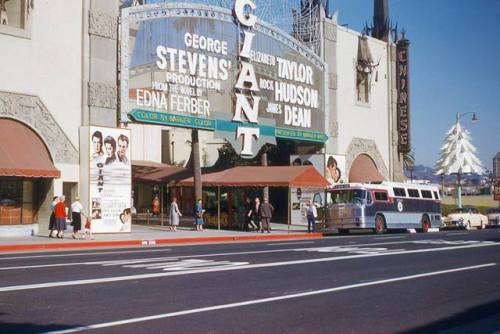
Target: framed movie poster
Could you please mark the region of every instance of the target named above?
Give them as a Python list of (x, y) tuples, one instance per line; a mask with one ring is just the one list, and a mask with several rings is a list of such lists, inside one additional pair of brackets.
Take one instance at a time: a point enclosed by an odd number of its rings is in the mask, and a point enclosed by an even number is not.
[(82, 130), (86, 135), (88, 148), (87, 152), (88, 176), (87, 207), (92, 220), (92, 233), (118, 233), (131, 231), (131, 186), (130, 129), (96, 127), (87, 127)]

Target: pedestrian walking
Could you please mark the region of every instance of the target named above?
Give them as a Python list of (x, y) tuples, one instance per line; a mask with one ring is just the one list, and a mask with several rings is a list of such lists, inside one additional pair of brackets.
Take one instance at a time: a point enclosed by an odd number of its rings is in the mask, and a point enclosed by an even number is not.
[(56, 221), (54, 209), (59, 200), (59, 198), (58, 196), (54, 196), (52, 201), (50, 205), (51, 209), (51, 213), (49, 221), (49, 238), (53, 238), (54, 236), (54, 231), (56, 231)]
[(205, 211), (202, 206), (202, 199), (198, 199), (195, 210), (196, 221), (196, 230), (199, 231), (203, 231), (204, 220), (203, 219), (203, 214)]
[(56, 222), (55, 226), (57, 231), (57, 233), (56, 237), (59, 238), (63, 238), (63, 234), (65, 229), (66, 229), (67, 209), (65, 202), (65, 196), (60, 196), (59, 201), (55, 206), (54, 211)]
[(85, 229), (84, 238), (88, 240), (89, 239), (93, 239), (91, 228), (91, 224), (92, 220), (90, 217), (86, 217), (86, 222), (84, 226)]
[(72, 221), (71, 226), (72, 224), (73, 228), (72, 238), (75, 239), (79, 238), (79, 233), (81, 229), (82, 225), (81, 218), (83, 207), (81, 203), (80, 204), (80, 199), (77, 195), (74, 202), (71, 205), (71, 215)]
[(177, 231), (177, 227), (179, 223), (180, 218), (182, 215), (178, 207), (177, 201), (176, 197), (172, 197), (172, 202), (170, 208), (170, 230)]
[(315, 203), (314, 203), (310, 200), (309, 199), (308, 204), (306, 210), (306, 215), (308, 223), (308, 233), (314, 232), (315, 220), (317, 217), (317, 211)]
[(252, 216), (252, 220), (255, 226), (257, 232), (259, 232), (260, 229), (261, 231), (261, 225), (260, 223), (261, 219), (260, 214), (260, 207), (261, 205), (259, 197), (256, 197), (254, 201), (254, 203), (252, 207), (252, 211), (251, 216)]
[(256, 227), (253, 222), (252, 219), (252, 207), (251, 199), (248, 197), (246, 197), (244, 207), (245, 205), (245, 222), (244, 227), (245, 231), (249, 231), (250, 227), (254, 228), (255, 229)]
[(272, 216), (273, 216), (274, 208), (269, 202), (267, 198), (265, 198), (263, 203), (260, 205), (260, 209), (261, 227), (261, 231), (263, 234), (265, 229), (269, 234), (270, 232), (270, 224)]

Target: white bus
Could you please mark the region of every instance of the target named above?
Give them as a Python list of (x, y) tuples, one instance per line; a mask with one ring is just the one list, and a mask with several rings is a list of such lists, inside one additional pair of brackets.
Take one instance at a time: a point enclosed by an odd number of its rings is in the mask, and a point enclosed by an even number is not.
[(440, 227), (442, 221), (441, 214), (441, 201), (438, 185), (387, 182), (356, 184), (355, 183), (339, 185), (327, 190), (324, 211), (325, 233), (334, 231), (345, 232), (352, 229), (371, 229), (377, 234), (383, 233), (390, 229), (420, 229), (425, 232), (434, 227)]

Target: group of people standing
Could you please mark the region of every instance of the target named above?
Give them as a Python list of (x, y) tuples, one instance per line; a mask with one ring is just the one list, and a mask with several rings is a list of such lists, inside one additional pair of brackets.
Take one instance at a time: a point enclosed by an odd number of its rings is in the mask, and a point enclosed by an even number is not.
[[(72, 238), (77, 239), (86, 237), (91, 238), (91, 226), (90, 228), (91, 220), (83, 213), (83, 207), (78, 196), (71, 205), (68, 209), (65, 203), (66, 199), (64, 195), (59, 197), (55, 196), (52, 201), (51, 206), (52, 213), (51, 214), (49, 224), (49, 238), (64, 238), (64, 232), (67, 227), (68, 220), (73, 228)], [(82, 215), (86, 218), (85, 229), (85, 233), (80, 238), (80, 232), (82, 229)]]
[[(251, 227), (258, 232), (264, 233), (266, 230), (269, 234), (271, 230), (270, 226), (270, 222), (274, 212), (274, 207), (265, 199), (263, 203), (260, 202), (260, 198), (257, 196), (252, 204), (250, 198), (246, 198), (245, 203), (245, 217), (243, 227), (246, 231), (249, 231)], [(176, 197), (173, 197), (171, 202), (169, 215), (170, 225), (170, 230), (176, 231), (180, 221), (182, 214), (179, 208)], [(202, 204), (202, 199), (198, 199), (195, 206), (195, 225), (196, 231), (203, 231), (204, 221), (203, 214), (204, 216), (205, 211)]]
[(258, 232), (264, 233), (266, 230), (268, 234), (271, 231), (270, 224), (274, 211), (274, 207), (270, 204), (267, 198), (265, 198), (263, 203), (260, 202), (260, 198), (258, 197), (255, 198), (253, 204), (250, 199), (247, 197), (245, 201), (245, 219), (243, 228), (247, 231), (249, 231), (251, 226)]
[[(177, 202), (177, 198), (173, 197), (172, 199), (169, 216), (170, 220), (170, 230), (177, 231), (177, 227), (179, 224), (182, 214), (179, 209)], [(202, 199), (198, 199), (195, 208), (195, 221), (196, 231), (203, 231), (203, 227), (204, 223), (203, 215), (205, 211), (202, 205)]]

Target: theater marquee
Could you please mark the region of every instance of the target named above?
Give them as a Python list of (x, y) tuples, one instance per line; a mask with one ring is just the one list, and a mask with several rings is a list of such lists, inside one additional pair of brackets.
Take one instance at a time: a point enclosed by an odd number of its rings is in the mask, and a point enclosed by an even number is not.
[(287, 34), (270, 25), (260, 21), (252, 14), (256, 6), (252, 0), (236, 0), (233, 11), (223, 8), (194, 4), (166, 3), (125, 8), (122, 13), (121, 48), (121, 122), (132, 121), (215, 131), (215, 137), (227, 139), (241, 155), (249, 157), (255, 156), (264, 143), (275, 143), (275, 137), (320, 142), (328, 140), (325, 134), (324, 99), (324, 64), (321, 59)]

